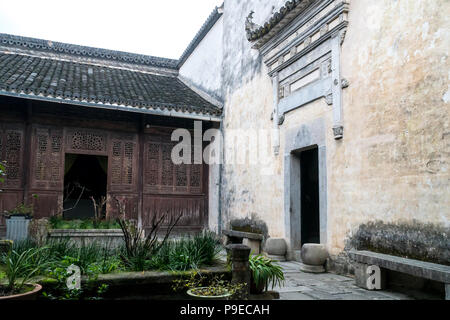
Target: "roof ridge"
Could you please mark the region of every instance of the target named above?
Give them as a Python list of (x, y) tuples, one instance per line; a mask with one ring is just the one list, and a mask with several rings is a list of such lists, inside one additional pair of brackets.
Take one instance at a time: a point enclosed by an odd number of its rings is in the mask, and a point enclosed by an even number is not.
[(44, 51), (51, 51), (59, 53), (64, 53), (74, 55), (129, 63), (168, 68), (177, 70), (178, 60), (141, 54), (127, 52), (79, 45), (53, 41), (29, 37), (0, 33), (0, 45), (23, 47), (30, 49)]
[(279, 9), (279, 10), (275, 12), (261, 25), (254, 24), (252, 20), (254, 11), (251, 11), (247, 18), (246, 29), (247, 37), (248, 41), (253, 42), (262, 38), (268, 34), (273, 29), (286, 17), (287, 17), (291, 14), (292, 19), (297, 16), (292, 14), (295, 10), (296, 11), (300, 11), (304, 10), (309, 7), (314, 0), (287, 0)]

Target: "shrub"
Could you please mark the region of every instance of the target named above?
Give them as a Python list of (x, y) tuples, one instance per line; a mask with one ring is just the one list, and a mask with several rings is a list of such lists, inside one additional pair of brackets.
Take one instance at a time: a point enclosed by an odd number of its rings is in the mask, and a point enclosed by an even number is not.
[(282, 285), (284, 282), (284, 274), (282, 269), (280, 265), (275, 264), (272, 260), (262, 255), (252, 255), (249, 260), (249, 264), (252, 274), (252, 278), (256, 286), (255, 290), (256, 289), (263, 286), (267, 292), (269, 285), (272, 285), (272, 290), (275, 285)]
[(47, 249), (44, 247), (42, 248), (29, 248), (20, 252), (13, 249), (6, 255), (4, 257), (6, 267), (5, 272), (7, 280), (6, 293), (9, 294), (13, 294), (19, 292), (30, 278), (37, 274), (46, 262), (42, 261), (42, 259), (36, 258), (42, 251)]
[(176, 240), (167, 241), (161, 248), (157, 254), (152, 257), (149, 267), (153, 269), (180, 271), (184, 271), (192, 269), (197, 269), (204, 265), (212, 265), (216, 260), (221, 248), (220, 240), (214, 233), (205, 231), (192, 237), (189, 236)]

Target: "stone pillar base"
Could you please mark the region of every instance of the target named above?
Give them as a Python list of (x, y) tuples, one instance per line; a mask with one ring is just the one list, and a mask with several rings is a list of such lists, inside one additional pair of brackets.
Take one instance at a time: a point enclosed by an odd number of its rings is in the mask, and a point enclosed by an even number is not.
[(311, 273), (323, 273), (325, 272), (325, 268), (322, 266), (307, 265), (303, 263), (301, 263), (300, 266), (300, 270), (304, 272)]
[(282, 262), (286, 261), (286, 257), (283, 255), (272, 255), (266, 254), (266, 256), (270, 259), (275, 261)]

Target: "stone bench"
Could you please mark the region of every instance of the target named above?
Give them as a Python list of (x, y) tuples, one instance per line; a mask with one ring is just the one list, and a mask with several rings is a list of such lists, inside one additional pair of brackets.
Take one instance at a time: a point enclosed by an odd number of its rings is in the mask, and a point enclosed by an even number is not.
[(261, 243), (264, 238), (262, 234), (252, 233), (239, 231), (229, 230), (223, 230), (221, 233), (227, 237), (227, 243), (240, 244), (240, 243), (249, 246), (252, 254), (260, 254), (261, 250)]
[(382, 269), (386, 269), (411, 275), (417, 277), (444, 283), (445, 287), (445, 294), (446, 300), (450, 300), (450, 266), (421, 261), (368, 251), (354, 251), (349, 252), (350, 258), (356, 262), (357, 262), (355, 270), (356, 284), (360, 287), (367, 289), (372, 289), (367, 287), (367, 280), (369, 276), (367, 268), (371, 266), (378, 266), (382, 272), (381, 273), (381, 290), (385, 284), (385, 273)]

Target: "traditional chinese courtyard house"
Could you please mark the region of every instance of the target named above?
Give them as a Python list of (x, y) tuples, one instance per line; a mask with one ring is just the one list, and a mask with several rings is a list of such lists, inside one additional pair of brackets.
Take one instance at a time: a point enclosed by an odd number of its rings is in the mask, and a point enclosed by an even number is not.
[[(22, 203), (34, 205), (34, 218), (47, 217), (67, 211), (67, 217), (93, 216), (92, 198), (107, 197), (107, 216), (117, 214), (117, 208), (110, 199), (126, 199), (126, 215), (146, 227), (152, 216), (164, 213), (175, 214), (184, 213), (178, 225), (179, 229), (198, 230), (208, 225), (208, 188), (209, 167), (204, 164), (188, 164), (174, 165), (171, 159), (172, 146), (178, 142), (171, 141), (171, 133), (176, 128), (192, 129), (195, 121), (201, 121), (204, 130), (217, 125), (221, 115), (220, 103), (184, 83), (179, 77), (179, 60), (174, 60), (9, 35), (0, 33), (0, 159), (7, 162), (7, 172), (0, 196), (0, 212), (12, 209)], [(4, 233), (4, 216), (0, 220), (0, 232)]]

